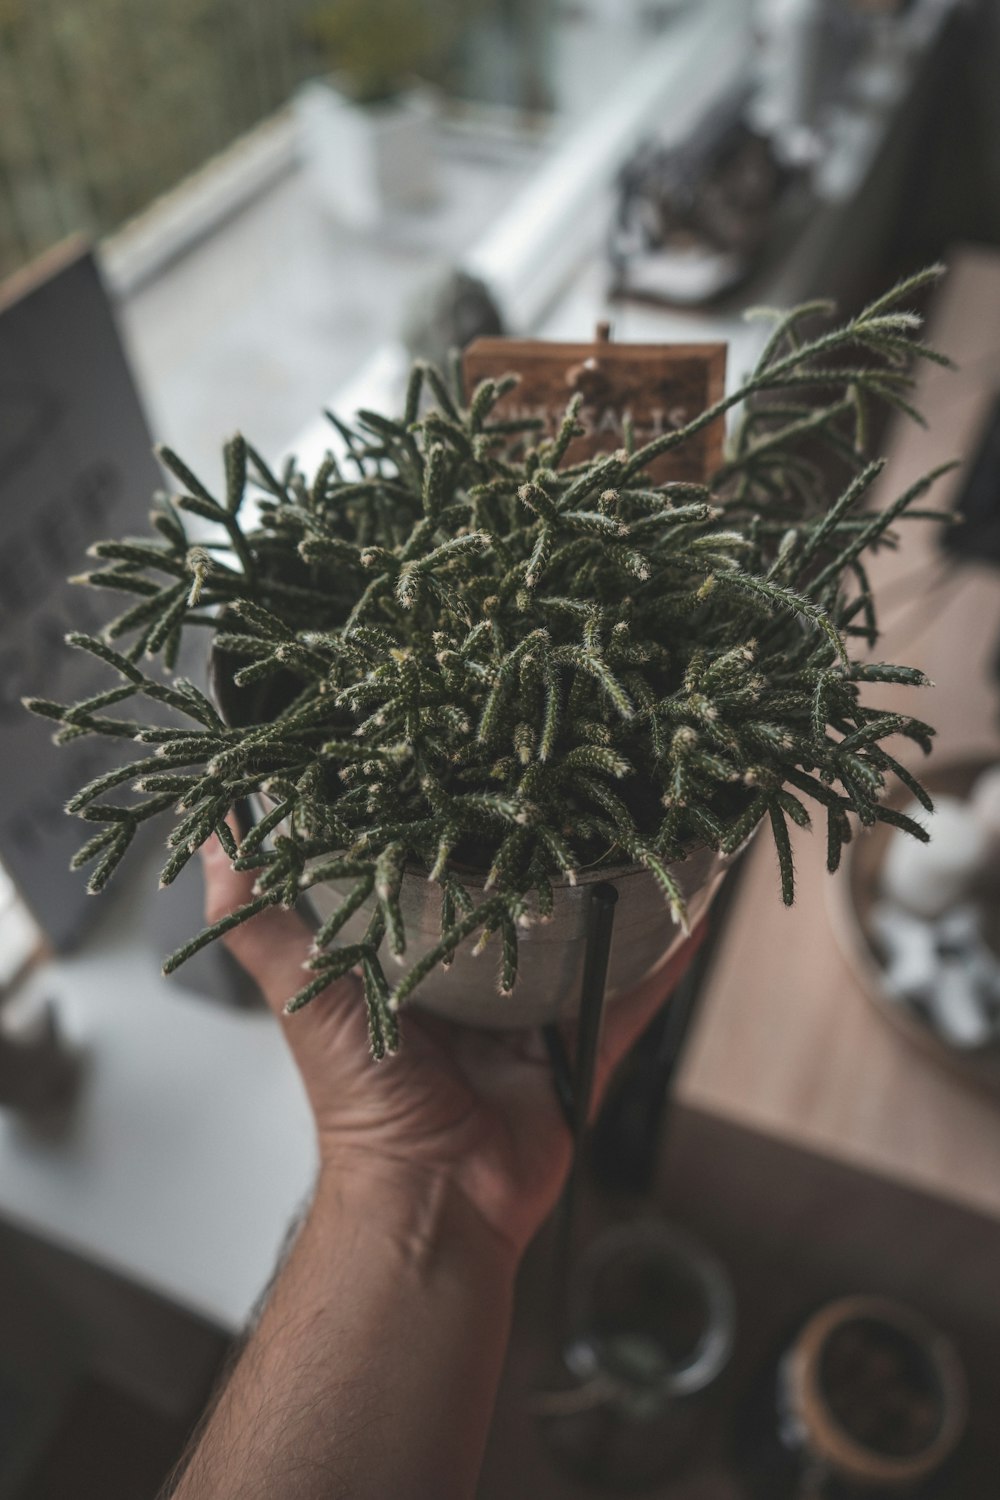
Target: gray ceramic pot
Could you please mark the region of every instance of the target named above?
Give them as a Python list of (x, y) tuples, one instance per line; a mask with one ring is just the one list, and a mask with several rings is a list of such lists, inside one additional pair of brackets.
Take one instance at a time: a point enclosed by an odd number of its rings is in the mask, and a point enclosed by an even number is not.
[[(499, 938), (492, 939), (481, 954), (474, 953), (478, 933), (460, 945), (450, 968), (436, 967), (415, 990), (412, 1003), (447, 1018), (472, 1025), (499, 1028), (534, 1026), (574, 1016), (579, 1003), (591, 886), (607, 881), (618, 890), (606, 997), (610, 1001), (634, 988), (674, 952), (684, 939), (653, 876), (638, 866), (599, 867), (581, 872), (576, 885), (555, 884), (552, 920), (519, 927), (519, 974), (511, 996), (498, 994)], [(440, 941), (442, 889), (419, 872), (405, 872), (400, 897), (407, 938), (404, 962), (407, 968)], [(692, 926), (707, 909), (730, 861), (703, 847), (669, 867), (686, 900)], [(331, 914), (353, 882), (314, 885), (307, 893), (321, 921)], [(339, 940), (346, 944), (361, 940), (372, 910), (367, 903), (344, 925)], [(463, 876), (463, 882), (475, 903), (483, 899), (482, 883)], [(381, 956), (389, 975), (395, 962), (384, 944)]]

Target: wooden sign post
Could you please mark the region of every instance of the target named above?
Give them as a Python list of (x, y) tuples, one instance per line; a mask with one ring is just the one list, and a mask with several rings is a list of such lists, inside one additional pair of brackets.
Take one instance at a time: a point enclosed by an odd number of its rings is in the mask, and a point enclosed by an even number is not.
[[(494, 408), (498, 418), (542, 418), (549, 434), (557, 430), (569, 401), (579, 392), (583, 398), (579, 419), (586, 432), (569, 447), (565, 461), (570, 464), (623, 445), (625, 418), (631, 421), (637, 446), (683, 426), (724, 396), (727, 345), (719, 343), (681, 345), (617, 344), (611, 341), (609, 324), (601, 324), (594, 343), (570, 343), (488, 337), (475, 340), (463, 354), (463, 375), (467, 393), (483, 380), (518, 372), (521, 381)], [(653, 463), (647, 471), (656, 484), (671, 481), (704, 482), (722, 462), (725, 421), (723, 416)]]

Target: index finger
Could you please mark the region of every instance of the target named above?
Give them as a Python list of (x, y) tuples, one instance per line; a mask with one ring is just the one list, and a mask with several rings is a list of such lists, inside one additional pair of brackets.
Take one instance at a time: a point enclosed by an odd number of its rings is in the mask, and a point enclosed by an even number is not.
[(628, 995), (610, 1005), (606, 1011), (597, 1067), (596, 1093), (600, 1094), (617, 1065), (646, 1029), (659, 1009), (663, 1006), (686, 973), (708, 933), (708, 918), (703, 918), (671, 957), (655, 969)]

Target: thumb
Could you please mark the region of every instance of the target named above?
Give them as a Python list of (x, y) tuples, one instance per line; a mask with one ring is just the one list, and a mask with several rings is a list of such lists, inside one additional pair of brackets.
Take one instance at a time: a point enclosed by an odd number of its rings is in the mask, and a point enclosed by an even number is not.
[[(280, 1016), (286, 1003), (305, 981), (303, 966), (310, 954), (310, 931), (298, 913), (277, 906), (268, 908), (226, 933), (221, 941), (261, 989), (270, 1007)], [(201, 848), (205, 890), (205, 921), (213, 924), (254, 899), (254, 874), (234, 870), (217, 836), (213, 835)]]
[[(276, 906), (266, 908), (225, 934), (221, 940), (261, 990), (271, 1010), (277, 1015), (318, 1119), (326, 1109), (332, 1081), (345, 1061), (354, 1066), (357, 1058), (367, 1063), (365, 1010), (360, 983), (353, 973), (333, 982), (300, 1013), (290, 1017), (285, 1015), (285, 1005), (310, 978), (304, 967), (312, 952), (312, 934), (306, 922), (295, 912)], [(253, 899), (254, 874), (234, 870), (222, 845), (214, 835), (202, 847), (207, 922), (216, 922)]]
[[(297, 1016), (285, 1016), (286, 1004), (309, 978), (304, 966), (312, 953), (310, 928), (297, 913), (277, 906), (266, 908), (224, 935), (222, 942), (259, 987), (270, 1008), (283, 1023), (289, 1044), (302, 1067), (305, 1059), (344, 1024), (358, 1028), (364, 1038), (363, 1007), (359, 1007), (360, 987), (355, 975), (347, 975), (333, 983)], [(253, 899), (254, 874), (234, 870), (221, 843), (214, 834), (201, 848), (205, 888), (205, 921), (216, 922)]]
[[(304, 967), (312, 952), (312, 935), (307, 923), (294, 911), (276, 906), (267, 908), (225, 934), (222, 941), (261, 990), (271, 1010), (282, 1020), (288, 1042), (301, 1067), (305, 1070), (310, 1053), (326, 1045), (331, 1035), (345, 1025), (365, 1033), (359, 981), (352, 974), (333, 982), (299, 1016), (285, 1017), (285, 1005), (310, 978)], [(207, 923), (214, 923), (253, 899), (254, 874), (235, 870), (215, 834), (201, 848), (205, 887), (205, 911)]]

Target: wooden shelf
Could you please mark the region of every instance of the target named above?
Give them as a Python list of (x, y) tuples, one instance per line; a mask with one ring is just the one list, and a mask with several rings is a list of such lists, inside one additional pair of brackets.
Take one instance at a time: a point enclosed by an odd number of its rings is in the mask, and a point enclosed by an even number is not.
[[(798, 898), (792, 912), (780, 905), (775, 854), (766, 836), (752, 850), (677, 1085), (681, 1104), (1000, 1218), (1000, 1096), (990, 1096), (917, 1050), (878, 1015), (843, 956), (830, 915), (831, 882), (825, 871), (825, 838), (794, 832)], [(921, 666), (936, 684), (932, 689), (882, 689), (879, 701), (914, 712), (937, 726), (936, 758), (1000, 750), (1000, 693), (992, 670), (1000, 639), (1000, 571), (976, 565), (949, 571), (938, 549), (935, 525), (913, 522), (897, 551), (880, 553), (869, 570), (880, 597), (884, 635), (877, 658)], [(897, 427), (879, 491), (883, 502), (893, 498), (922, 473), (950, 458), (974, 453), (979, 429), (1000, 387), (1000, 254), (963, 248), (950, 257), (950, 273), (935, 301), (928, 339), (961, 364), (956, 374), (928, 365), (920, 380), (916, 403), (929, 419), (929, 430)], [(935, 487), (934, 504), (945, 504), (961, 479), (950, 474)]]

